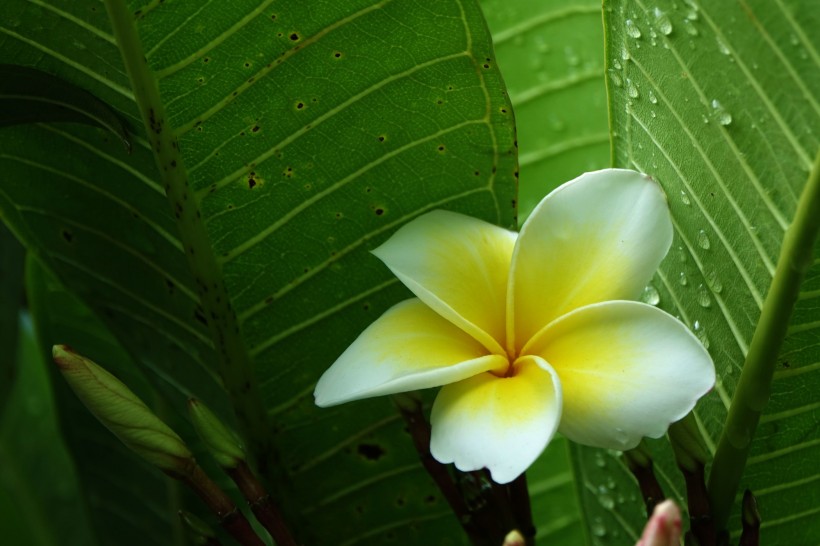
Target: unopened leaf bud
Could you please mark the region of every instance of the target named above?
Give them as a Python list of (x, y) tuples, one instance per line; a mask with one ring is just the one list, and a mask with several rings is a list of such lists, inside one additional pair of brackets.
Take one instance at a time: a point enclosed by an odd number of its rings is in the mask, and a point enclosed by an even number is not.
[(187, 475), (196, 466), (192, 454), (180, 437), (154, 414), (151, 409), (118, 379), (103, 368), (64, 345), (54, 345), (53, 350), (54, 360), (69, 385), (88, 410), (127, 447), (150, 463), (166, 472), (179, 475)]
[(189, 411), (194, 427), (219, 465), (223, 468), (236, 468), (240, 463), (245, 461), (245, 454), (235, 434), (224, 425), (201, 401), (191, 398), (188, 402)]

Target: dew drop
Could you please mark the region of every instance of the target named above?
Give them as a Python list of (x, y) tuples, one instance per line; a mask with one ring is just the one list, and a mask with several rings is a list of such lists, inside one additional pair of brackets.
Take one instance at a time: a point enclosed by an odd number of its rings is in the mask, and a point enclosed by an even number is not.
[(558, 117), (553, 115), (554, 116), (550, 116), (549, 123), (550, 127), (556, 132), (560, 132), (566, 129), (566, 125), (565, 121)]
[(658, 291), (655, 286), (650, 283), (644, 289), (642, 293), (640, 298), (642, 302), (655, 306), (659, 304), (660, 300), (660, 296)]
[(629, 50), (625, 47), (624, 46), (621, 50), (621, 59), (625, 61), (629, 60), (631, 57)]
[(597, 537), (604, 537), (606, 534), (606, 528), (600, 518), (596, 518), (591, 525), (590, 530), (593, 535)]
[(686, 19), (690, 21), (694, 21), (698, 20), (699, 16), (699, 15), (696, 8), (695, 9), (691, 9), (687, 11), (685, 15)]
[(692, 22), (692, 20), (687, 18), (683, 21), (683, 25), (686, 32), (691, 36), (698, 36), (699, 32)]
[(615, 505), (614, 498), (610, 494), (606, 493), (599, 493), (598, 500), (602, 507), (609, 510), (613, 509)]
[(659, 9), (660, 8), (654, 7), (655, 23), (656, 28), (657, 26), (658, 31), (667, 36), (671, 34), (673, 29), (671, 21), (666, 13)]
[(721, 281), (717, 278), (717, 274), (715, 270), (710, 270), (706, 275), (706, 280), (707, 284), (714, 293), (718, 294), (722, 292), (723, 287)]
[(697, 319), (694, 324), (694, 332), (696, 336), (699, 340), (705, 349), (709, 349), (709, 339), (706, 333), (705, 326), (704, 328)]
[(658, 103), (658, 99), (657, 98), (651, 90), (648, 92), (648, 96), (649, 100), (652, 104), (656, 104)]
[(726, 126), (732, 123), (732, 117), (730, 113), (725, 109), (717, 99), (714, 99), (710, 102), (713, 109), (713, 115), (720, 125)]
[(679, 285), (684, 286), (688, 285), (688, 278), (685, 272), (681, 271), (679, 275)]
[(681, 200), (683, 204), (687, 206), (691, 205), (691, 201), (689, 197), (686, 193), (685, 191), (681, 190), (680, 193)]
[(631, 79), (627, 78), (626, 81), (626, 89), (628, 94), (631, 98), (635, 99), (639, 97), (639, 92), (637, 87)]
[(711, 244), (707, 234), (702, 228), (698, 233), (697, 238), (698, 245), (702, 248), (706, 250), (710, 248)]
[(613, 69), (609, 69), (608, 72), (611, 80), (616, 87), (622, 87), (623, 83), (620, 75), (617, 71)]
[(574, 49), (570, 47), (565, 47), (565, 57), (568, 64), (572, 67), (578, 66), (581, 61), (580, 57)]
[(640, 30), (631, 19), (627, 19), (625, 23), (626, 29), (627, 34), (633, 38), (637, 39), (641, 37), (642, 34)]
[(612, 63), (613, 68), (620, 70), (622, 69), (622, 66), (619, 60), (618, 59), (614, 59)]
[(698, 285), (697, 301), (700, 306), (704, 308), (709, 308), (711, 305), (711, 299), (708, 291), (706, 287), (702, 284)]
[(728, 56), (731, 54), (731, 53), (728, 46), (725, 41), (721, 38), (717, 36), (716, 40), (718, 48), (721, 54)]
[(601, 468), (605, 468), (606, 466), (606, 462), (602, 453), (600, 452), (596, 452), (595, 455), (595, 463), (597, 467)]

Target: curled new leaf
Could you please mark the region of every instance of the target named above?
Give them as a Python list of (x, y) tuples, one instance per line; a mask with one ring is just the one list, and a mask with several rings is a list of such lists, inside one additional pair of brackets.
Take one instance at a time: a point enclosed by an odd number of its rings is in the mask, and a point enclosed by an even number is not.
[(54, 345), (53, 357), (64, 378), (89, 411), (107, 428), (130, 449), (152, 464), (164, 471), (172, 474), (185, 475), (195, 466), (192, 454), (181, 438), (155, 415), (150, 408), (120, 381), (104, 369), (90, 360), (74, 352), (66, 345)]

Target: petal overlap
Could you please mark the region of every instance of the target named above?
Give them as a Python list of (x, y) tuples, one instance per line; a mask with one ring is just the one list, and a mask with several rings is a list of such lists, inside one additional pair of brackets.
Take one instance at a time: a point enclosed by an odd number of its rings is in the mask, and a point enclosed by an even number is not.
[(491, 353), (503, 353), (505, 330), (505, 314), (507, 281), (511, 258), (517, 234), (474, 218), (446, 211), (434, 211), (418, 218), (400, 229), (385, 243), (373, 251), (414, 294), (441, 315), (481, 342)]
[(714, 386), (715, 378), (714, 366), (707, 352), (698, 340), (682, 323), (659, 309), (639, 302), (611, 301), (583, 307), (562, 317), (541, 331), (525, 349), (549, 361), (559, 375), (564, 395), (563, 416), (559, 431), (569, 439), (586, 445), (622, 450), (634, 448), (643, 436), (658, 437), (664, 434), (670, 424), (684, 417), (694, 406), (697, 400)]
[(538, 331), (556, 318), (582, 306), (604, 301), (637, 299), (671, 246), (672, 226), (665, 197), (660, 187), (648, 176), (629, 170), (609, 169), (585, 174), (557, 188), (537, 206), (522, 228), (515, 248), (510, 279), (508, 317), (508, 337), (512, 338), (514, 330), (515, 348), (519, 349)]
[(506, 358), (490, 354), (480, 343), (440, 316), (419, 300), (414, 298), (395, 305), (371, 325), (359, 337), (322, 376), (315, 389), (316, 404), (325, 407), (363, 398), (437, 386), (466, 378), (485, 371), (506, 369)]
[(488, 468), (494, 481), (507, 484), (525, 471), (540, 454), (556, 431), (561, 415), (561, 386), (552, 368), (539, 357), (525, 357), (516, 363), (516, 374), (511, 377), (499, 377), (487, 372), (443, 387), (435, 400), (431, 416), (432, 434), (430, 453), (439, 461), (445, 463), (453, 462), (462, 472)]

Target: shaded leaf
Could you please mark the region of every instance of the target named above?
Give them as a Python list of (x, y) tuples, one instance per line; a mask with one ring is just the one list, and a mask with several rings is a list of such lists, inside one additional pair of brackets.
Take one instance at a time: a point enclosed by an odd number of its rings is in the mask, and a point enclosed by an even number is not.
[(130, 152), (132, 146), (127, 129), (115, 111), (106, 104), (84, 90), (65, 80), (34, 68), (10, 64), (0, 64), (0, 127), (37, 122), (75, 122), (96, 125), (109, 130), (121, 140), (126, 151)]
[(90, 527), (85, 504), (77, 502), (80, 483), (74, 465), (60, 434), (55, 403), (46, 366), (35, 340), (30, 318), (26, 315), (22, 323), (18, 356), (19, 377), (11, 389), (8, 407), (0, 419), (0, 535), (6, 543), (24, 546), (56, 546), (62, 544), (97, 544)]
[(5, 226), (0, 223), (0, 345), (3, 349), (5, 356), (0, 361), (0, 417), (3, 411), (16, 377), (18, 332), (20, 313), (23, 301), (23, 279), (24, 249)]

